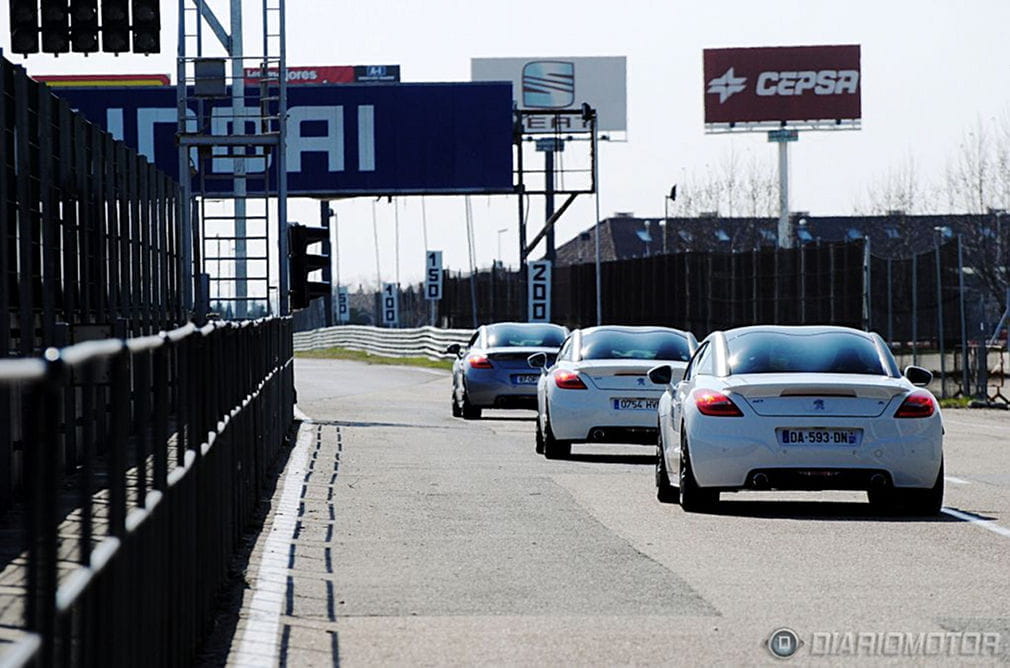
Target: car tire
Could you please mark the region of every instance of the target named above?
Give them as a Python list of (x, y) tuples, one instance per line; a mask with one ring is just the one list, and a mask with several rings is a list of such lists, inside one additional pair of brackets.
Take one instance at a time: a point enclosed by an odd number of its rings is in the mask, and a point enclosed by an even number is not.
[(702, 512), (710, 512), (717, 505), (719, 498), (719, 492), (699, 487), (693, 473), (690, 460), (690, 456), (686, 439), (682, 437), (680, 460), (679, 498), (680, 504), (684, 511), (697, 513)]
[(453, 417), (458, 418), (462, 417), (462, 411), (456, 399), (455, 392), (454, 390), (451, 396), (451, 409)]
[(543, 436), (544, 447), (542, 452), (547, 459), (560, 459), (569, 457), (571, 453), (571, 441), (562, 441), (555, 438), (548, 417)]
[(472, 405), (466, 392), (464, 390), (461, 410), (461, 414), (464, 419), (481, 419), (482, 409)]
[(660, 503), (677, 503), (679, 500), (679, 490), (673, 487), (670, 481), (663, 451), (662, 435), (659, 433), (657, 445), (657, 461), (656, 466), (655, 481), (657, 489), (657, 498)]
[(934, 516), (940, 513), (942, 506), (944, 491), (944, 466), (942, 461), (936, 480), (931, 488), (917, 489), (903, 489), (871, 490), (868, 494), (871, 505), (881, 510), (898, 514), (913, 516)]
[(536, 438), (535, 452), (538, 454), (544, 454), (544, 438), (542, 430), (540, 424), (539, 416), (538, 415), (536, 426), (536, 433), (535, 440)]

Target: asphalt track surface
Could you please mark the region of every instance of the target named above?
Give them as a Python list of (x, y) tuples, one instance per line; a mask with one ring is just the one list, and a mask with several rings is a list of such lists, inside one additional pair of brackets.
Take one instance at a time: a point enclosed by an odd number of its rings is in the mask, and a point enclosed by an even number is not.
[(794, 630), (802, 643), (792, 660), (807, 663), (1010, 663), (1010, 412), (961, 410), (946, 412), (946, 512), (933, 518), (895, 518), (871, 512), (861, 492), (727, 494), (716, 514), (690, 514), (656, 501), (653, 483), (654, 448), (641, 446), (575, 446), (570, 460), (549, 461), (534, 453), (533, 411), (486, 411), (482, 420), (451, 418), (447, 372), (342, 361), (296, 360), (298, 407), (307, 417), (244, 575), (247, 585), (227, 660), (230, 665), (519, 664), (781, 664), (765, 646), (772, 632), (784, 626)]

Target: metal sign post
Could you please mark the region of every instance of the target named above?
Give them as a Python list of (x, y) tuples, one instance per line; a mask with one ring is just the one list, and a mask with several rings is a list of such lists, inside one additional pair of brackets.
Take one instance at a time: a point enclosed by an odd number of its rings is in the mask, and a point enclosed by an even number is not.
[(785, 129), (768, 131), (768, 142), (778, 143), (779, 161), (779, 195), (780, 213), (778, 225), (778, 244), (780, 248), (793, 248), (793, 236), (789, 214), (789, 186), (788, 163), (788, 144), (798, 140), (798, 131), (794, 130)]

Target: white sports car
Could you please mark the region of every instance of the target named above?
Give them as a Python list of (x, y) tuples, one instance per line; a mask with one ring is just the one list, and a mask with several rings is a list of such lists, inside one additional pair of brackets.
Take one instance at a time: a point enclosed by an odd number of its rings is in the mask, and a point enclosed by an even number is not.
[(943, 493), (942, 417), (934, 396), (922, 387), (932, 380), (929, 370), (909, 366), (902, 375), (881, 336), (841, 326), (755, 326), (711, 333), (699, 346), (681, 380), (668, 364), (651, 369), (650, 380), (666, 387), (659, 404), (659, 445), (655, 477), (660, 501), (678, 501), (686, 511), (708, 510), (718, 501), (720, 492), (749, 489), (821, 490), (828, 489), (867, 490), (872, 505), (914, 514), (936, 514), (941, 508)]
[(529, 365), (542, 370), (537, 389), (538, 415), (536, 437), (536, 451), (551, 459), (568, 456), (573, 442), (655, 443), (656, 410), (662, 390), (649, 381), (648, 370), (662, 361), (675, 375), (682, 372), (698, 343), (693, 334), (670, 328), (649, 326), (601, 326), (573, 331), (564, 341), (554, 364), (549, 367), (545, 354), (530, 355)]

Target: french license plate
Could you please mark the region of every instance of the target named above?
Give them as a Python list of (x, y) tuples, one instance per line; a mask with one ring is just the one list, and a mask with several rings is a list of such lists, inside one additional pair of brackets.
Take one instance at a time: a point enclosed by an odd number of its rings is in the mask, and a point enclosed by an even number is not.
[(825, 445), (858, 446), (861, 441), (862, 431), (857, 429), (841, 429), (812, 428), (808, 429), (778, 429), (778, 442), (783, 445)]
[(512, 383), (516, 385), (536, 385), (539, 378), (539, 374), (517, 374), (512, 376)]
[(658, 409), (658, 399), (650, 398), (612, 398), (612, 405), (615, 410), (649, 410), (654, 411)]

